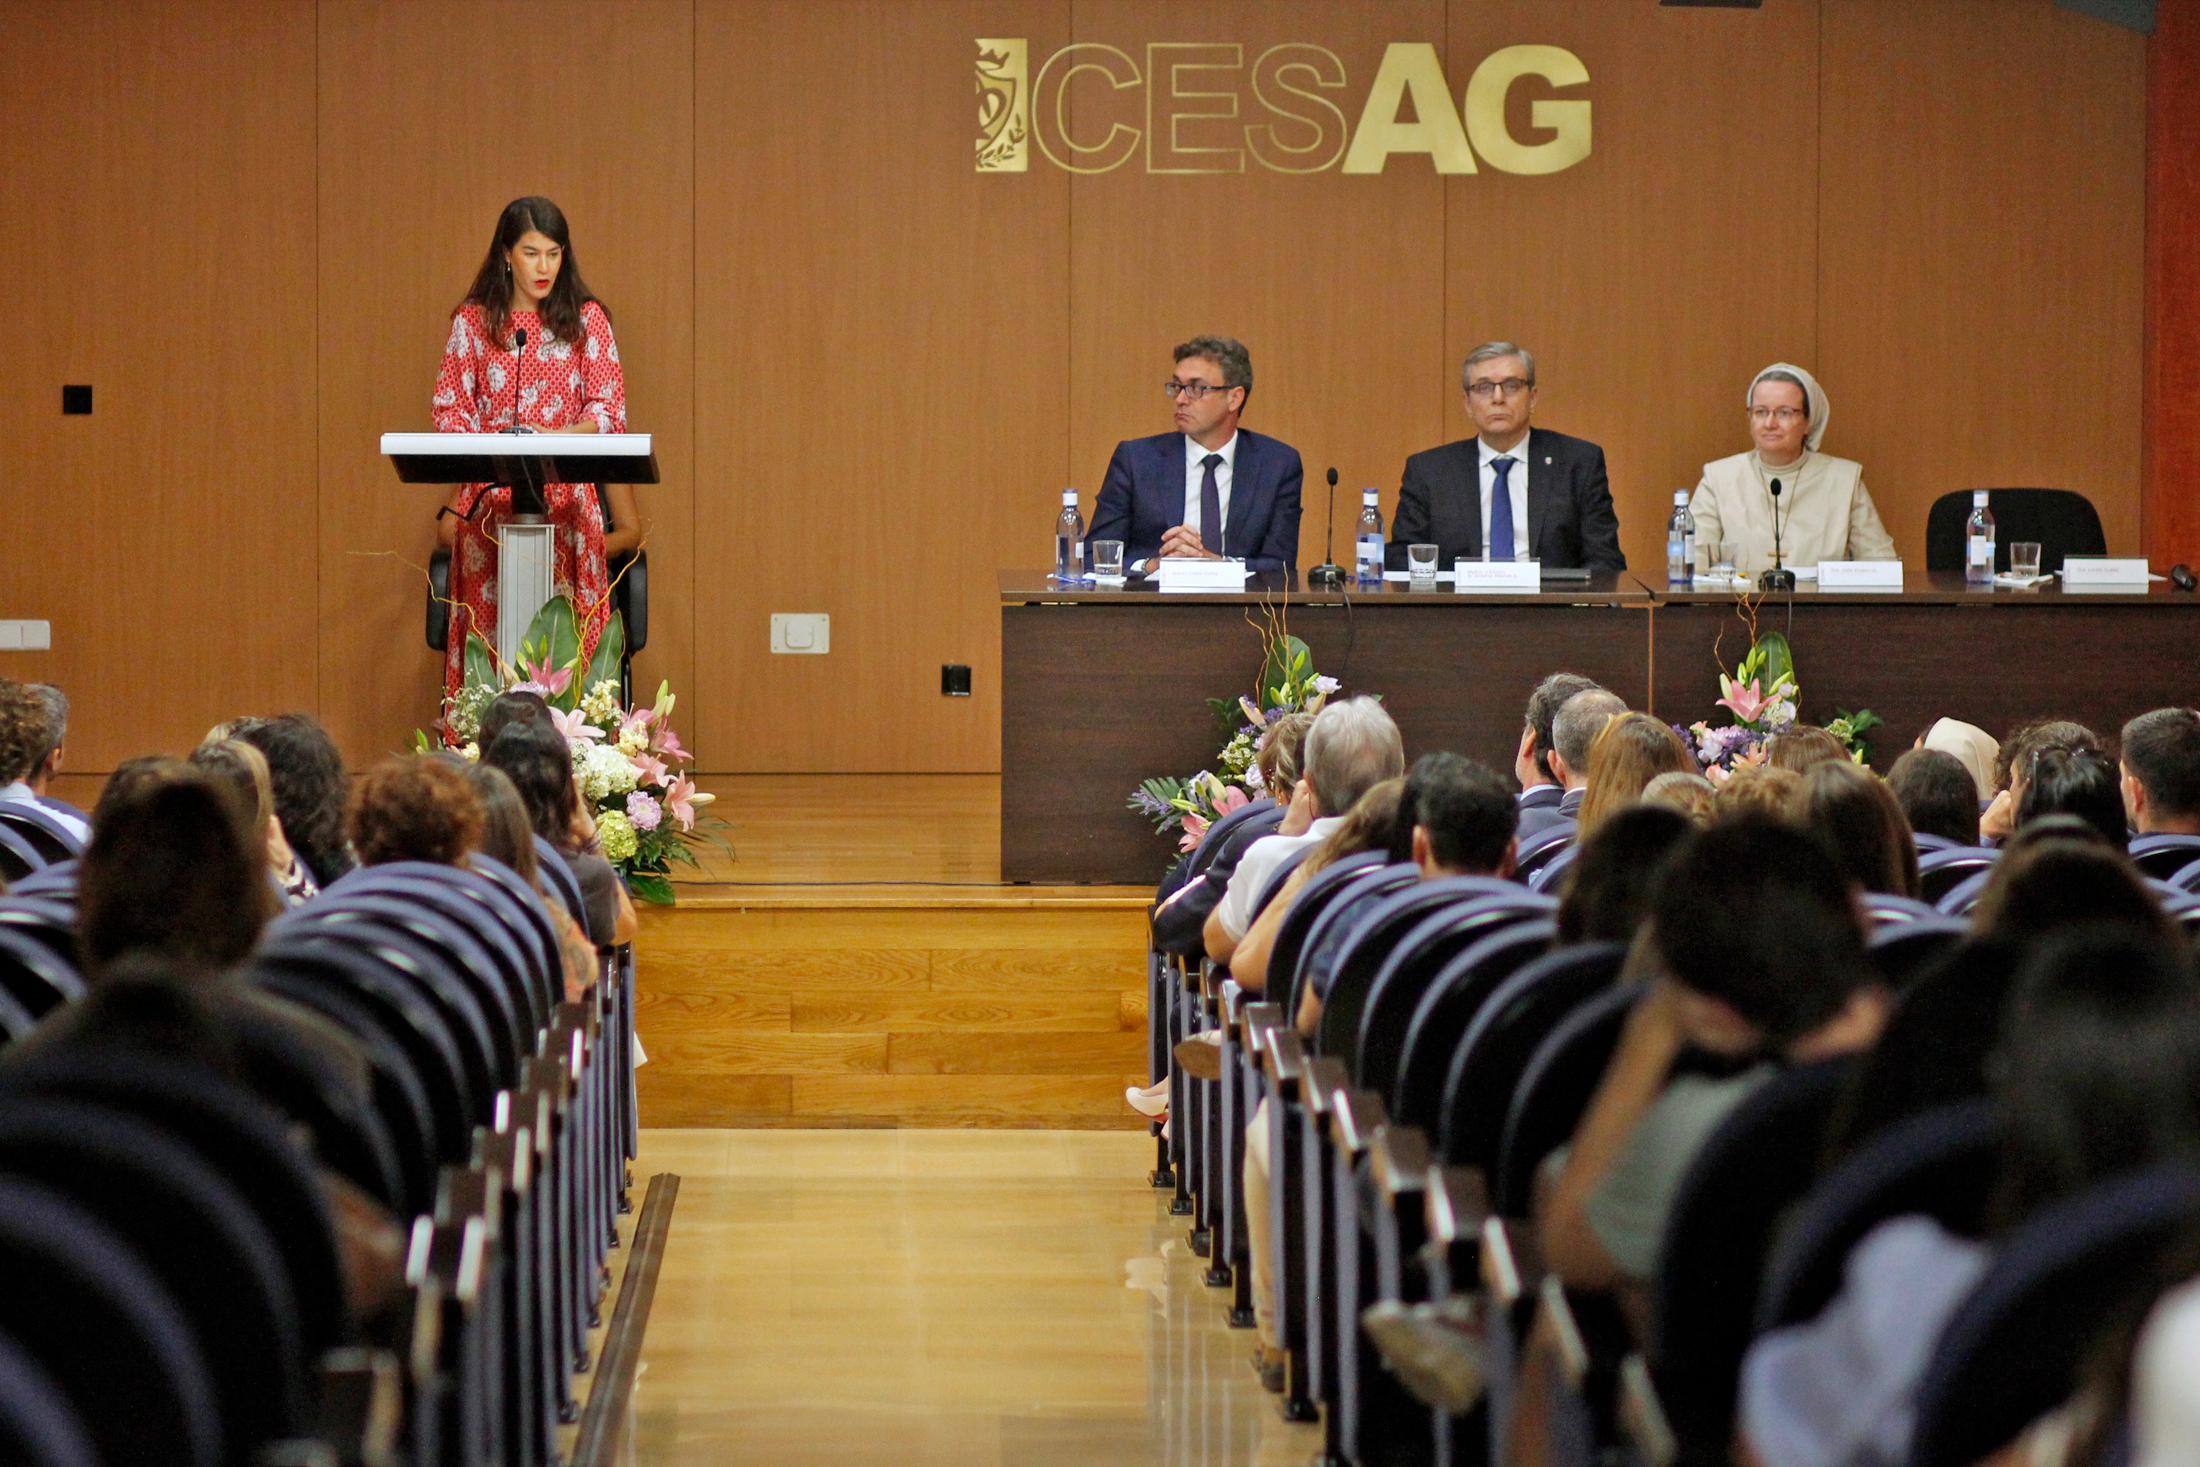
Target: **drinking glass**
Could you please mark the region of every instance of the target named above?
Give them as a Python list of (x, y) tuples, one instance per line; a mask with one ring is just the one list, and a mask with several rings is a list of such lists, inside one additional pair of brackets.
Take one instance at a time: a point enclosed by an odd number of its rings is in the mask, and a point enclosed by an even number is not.
[(1094, 540), (1091, 544), (1095, 577), (1103, 582), (1118, 583), (1123, 580), (1123, 568), (1125, 544), (1122, 540)]
[(2036, 578), (2040, 572), (2042, 549), (2040, 542), (2012, 542), (2010, 549), (2010, 573), (2020, 580), (2030, 580)]
[(1435, 544), (1419, 543), (1408, 545), (1408, 565), (1410, 577), (1410, 589), (1417, 591), (1433, 590), (1436, 584), (1437, 566), (1439, 546)]

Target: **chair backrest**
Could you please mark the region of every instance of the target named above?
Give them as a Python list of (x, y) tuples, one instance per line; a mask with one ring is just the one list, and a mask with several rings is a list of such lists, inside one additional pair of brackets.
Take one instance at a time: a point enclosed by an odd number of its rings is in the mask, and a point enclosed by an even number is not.
[[(41, 923), (7, 920), (0, 914), (0, 993), (20, 1006), (26, 1018), (34, 1022), (55, 1009), (84, 995), (85, 985), (71, 958), (63, 955), (52, 928)], [(29, 1031), (0, 1020), (0, 1032), (11, 1038), (19, 1038)]]
[(1429, 981), (1408, 1016), (1387, 1098), (1392, 1118), (1435, 1137), (1440, 1126), (1445, 1081), (1453, 1053), (1483, 1001), (1521, 967), (1543, 956), (1555, 937), (1554, 902), (1531, 895), (1518, 900), (1486, 897), (1442, 918), (1468, 940)]
[(98, 1467), (98, 1451), (89, 1428), (58, 1382), (19, 1342), (0, 1334), (0, 1460), (26, 1467)]
[[(1532, 895), (1521, 888), (1516, 895), (1483, 894), (1437, 907), (1403, 935), (1377, 971), (1365, 997), (1348, 1064), (1358, 1086), (1393, 1101), (1409, 1029), (1424, 997), (1451, 960), (1484, 938), (1492, 930), (1539, 914)], [(1394, 1102), (1391, 1117), (1400, 1119)]]
[(47, 864), (80, 858), (86, 842), (79, 832), (56, 812), (34, 801), (18, 800), (0, 800), (0, 825), (7, 825), (25, 836), (44, 856)]
[(1927, 1214), (1958, 1235), (1977, 1235), (1983, 1207), (1998, 1172), (1997, 1123), (1992, 1101), (1978, 1099), (1940, 1107), (1892, 1124), (1817, 1182), (1781, 1238), (1760, 1292), (1755, 1328), (1758, 1333), (1815, 1317), (1838, 1293), (1849, 1252), (1877, 1225), (1898, 1216)]
[[(2071, 490), (2048, 488), (1991, 488), (1988, 506), (1996, 521), (1996, 571), (2009, 569), (2009, 546), (2020, 541), (2040, 543), (2042, 573), (2059, 572), (2067, 555), (2105, 555), (2106, 539), (2098, 512), (2085, 495)], [(1971, 489), (1949, 491), (1936, 498), (1929, 511), (1925, 547), (1926, 568), (1930, 571), (1961, 570), (1965, 563), (1964, 531), (1971, 509)]]
[(1548, 892), (1555, 889), (1572, 863), (1578, 858), (1581, 848), (1578, 840), (1553, 853), (1524, 877), (1529, 888), (1539, 892)]
[[(251, 1089), (311, 1134), (316, 1157), (326, 1166), (403, 1216), (407, 1198), (403, 1185), (403, 1171), (385, 1123), (358, 1087), (353, 1072), (305, 1026), (326, 1023), (325, 1017), (272, 993), (256, 991), (239, 993), (221, 1005), (221, 1022), (237, 1050), (243, 1079)], [(346, 1047), (356, 1049), (353, 1035), (341, 1035)]]
[(1923, 900), (1936, 905), (1953, 888), (1977, 874), (1991, 869), (1999, 854), (1995, 849), (1982, 847), (1958, 847), (1921, 854), (1919, 859), (1920, 891)]
[(2149, 1282), (2165, 1249), (2200, 1221), (2200, 1174), (2182, 1164), (2118, 1179), (2046, 1208), (2006, 1237), (1987, 1273), (1943, 1330), (1918, 1389), (1916, 1421), (1909, 1460), (1913, 1467), (1955, 1467), (1983, 1460), (2071, 1396), (2100, 1330), (2140, 1302), (2134, 1292)]
[[(1530, 1215), (1536, 1168), (1573, 1135), (1610, 1061), (1627, 1017), (1645, 990), (1641, 983), (1614, 983), (1626, 955), (1622, 944), (1595, 944), (1564, 950), (1573, 956), (1562, 966), (1554, 953), (1550, 971), (1519, 973), (1489, 1002), (1487, 1019), (1471, 1031), (1447, 1079), (1445, 1125), (1447, 1158), (1484, 1166), (1493, 1206), (1505, 1217)], [(1471, 1083), (1470, 1065), (1497, 1073), (1484, 1076), (1485, 1084)], [(1496, 1094), (1498, 1085), (1509, 1081), (1510, 1094)]]
[(428, 903), (449, 914), (470, 913), (478, 934), (496, 933), (495, 946), (509, 946), (512, 979), (528, 992), (532, 1021), (538, 1029), (547, 1025), (551, 1011), (562, 994), (563, 954), (542, 897), (502, 864), (476, 854), (472, 870), (421, 862), (395, 862), (353, 871), (325, 890), (352, 893), (387, 890), (404, 898)]
[(1826, 1128), (1856, 1062), (1851, 1056), (1783, 1070), (1749, 1094), (1706, 1141), (1684, 1174), (1667, 1219), (1653, 1290), (1651, 1367), (1658, 1392), (1686, 1458), (1724, 1452), (1732, 1438), (1734, 1407), (1742, 1359), (1752, 1334), (1757, 1300), (1779, 1221), (1813, 1183)]
[(2200, 859), (2196, 859), (2179, 868), (2167, 878), (2167, 884), (2185, 892), (2200, 892)]
[(1900, 925), (1919, 920), (1938, 920), (1942, 914), (1930, 903), (1902, 895), (1889, 893), (1866, 893), (1861, 900), (1867, 920), (1876, 926)]
[(1310, 933), (1323, 915), (1356, 880), (1386, 864), (1384, 852), (1370, 851), (1344, 857), (1311, 876), (1280, 923), (1270, 951), (1269, 973), (1295, 979)]
[(563, 854), (543, 836), (536, 834), (533, 838), (538, 870), (545, 888), (556, 897), (571, 918), (587, 932), (587, 915), (584, 897), (578, 880)]
[(1437, 1142), (1446, 1162), (1483, 1168), (1483, 1176), (1495, 1180), (1509, 1112), (1518, 1101), (1521, 1077), (1547, 1034), (1577, 1005), (1602, 988), (1609, 988), (1620, 967), (1614, 944), (1578, 944), (1534, 963), (1522, 963), (1490, 989), (1486, 987), (1444, 1065)]
[(1943, 836), (1922, 832), (1914, 832), (1913, 843), (1920, 856), (1934, 851), (1958, 848), (1960, 843)]
[[(1363, 1013), (1378, 974), (1407, 934), (1433, 913), (1480, 897), (1521, 890), (1515, 885), (1490, 878), (1461, 877), (1421, 880), (1417, 878), (1369, 905), (1338, 950), (1315, 1038), (1315, 1052), (1338, 1056), (1350, 1066), (1355, 1063)], [(1355, 1071), (1354, 1083), (1363, 1089), (1372, 1088)]]
[(1231, 840), (1247, 840), (1257, 838), (1259, 833), (1274, 833), (1288, 813), (1285, 807), (1265, 797), (1230, 812), (1212, 824), (1190, 855), (1187, 866), (1187, 876), (1197, 875), (1208, 869)]
[(1945, 916), (1953, 918), (1966, 918), (1979, 902), (1992, 878), (1993, 870), (1989, 867), (1971, 873), (1947, 889), (1935, 902), (1936, 909)]
[(2200, 836), (2156, 833), (2135, 836), (2128, 844), (2127, 853), (2143, 875), (2178, 885), (2175, 879), (2182, 870), (2200, 860)]
[(11, 826), (0, 824), (0, 881), (12, 886), (46, 867), (50, 862), (25, 833)]
[(18, 880), (10, 878), (9, 898), (36, 896), (65, 902), (73, 908), (78, 898), (77, 883), (80, 865), (76, 859), (51, 864), (41, 870), (29, 873)]
[(1963, 942), (1970, 931), (1965, 923), (1948, 917), (1938, 915), (1874, 929), (1867, 941), (1867, 949), (1877, 972), (1890, 989), (1898, 991), (1907, 987), (1927, 966)]
[(1376, 902), (1419, 881), (1419, 872), (1411, 863), (1377, 864), (1361, 871), (1327, 902), (1326, 906), (1306, 931), (1292, 969), (1288, 1014), (1297, 1015), (1308, 991), (1319, 984), (1326, 987), (1342, 945)]
[(1570, 818), (1556, 821), (1522, 841), (1516, 853), (1515, 877), (1525, 882), (1529, 880), (1547, 863), (1574, 846), (1578, 830), (1578, 823)]
[(335, 912), (310, 934), (351, 945), (406, 982), (431, 1004), (450, 1032), (461, 1063), (468, 1113), (476, 1122), (487, 1118), (497, 1091), (517, 1082), (520, 1066), (534, 1051), (531, 1042), (514, 1051), (508, 1033), (484, 996), (491, 987), (448, 956), (449, 951), (384, 918), (356, 912)]

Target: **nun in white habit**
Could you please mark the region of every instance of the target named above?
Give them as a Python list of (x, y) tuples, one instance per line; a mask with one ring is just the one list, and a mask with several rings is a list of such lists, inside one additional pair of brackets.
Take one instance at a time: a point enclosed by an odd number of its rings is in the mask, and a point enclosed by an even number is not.
[(1701, 559), (1708, 567), (1714, 552), (1752, 576), (1774, 564), (1774, 480), (1783, 486), (1777, 505), (1783, 563), (1811, 568), (1823, 560), (1891, 560), (1898, 555), (1863, 482), (1860, 463), (1818, 452), (1830, 418), (1830, 402), (1816, 380), (1802, 367), (1778, 362), (1755, 376), (1745, 398), (1754, 448), (1707, 464), (1691, 502)]

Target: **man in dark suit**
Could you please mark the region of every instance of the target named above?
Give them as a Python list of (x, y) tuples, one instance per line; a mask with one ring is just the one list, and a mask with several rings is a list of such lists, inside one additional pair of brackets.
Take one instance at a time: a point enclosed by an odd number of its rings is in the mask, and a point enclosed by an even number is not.
[(1391, 569), (1405, 569), (1409, 544), (1437, 543), (1440, 568), (1462, 558), (1482, 558), (1486, 544), (1493, 559), (1535, 559), (1549, 566), (1619, 572), (1625, 568), (1602, 450), (1594, 443), (1530, 426), (1536, 395), (1534, 356), (1511, 342), (1492, 342), (1476, 348), (1466, 359), (1462, 375), (1466, 409), (1478, 435), (1416, 454), (1407, 459), (1387, 559)]
[(1175, 431), (1117, 444), (1096, 503), (1089, 539), (1124, 541), (1126, 566), (1151, 570), (1161, 556), (1242, 559), (1253, 572), (1295, 570), (1303, 470), (1298, 452), (1280, 441), (1238, 427), (1253, 381), (1247, 348), (1231, 338), (1200, 336), (1175, 347), (1175, 369), (1164, 388), (1174, 408)]

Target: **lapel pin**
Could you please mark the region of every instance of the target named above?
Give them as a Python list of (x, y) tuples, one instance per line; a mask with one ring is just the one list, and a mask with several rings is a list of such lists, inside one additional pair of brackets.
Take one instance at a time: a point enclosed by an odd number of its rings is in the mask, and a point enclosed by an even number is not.
[(1552, 464), (1553, 460), (1552, 456), (1546, 455), (1545, 460), (1544, 460), (1547, 466)]

